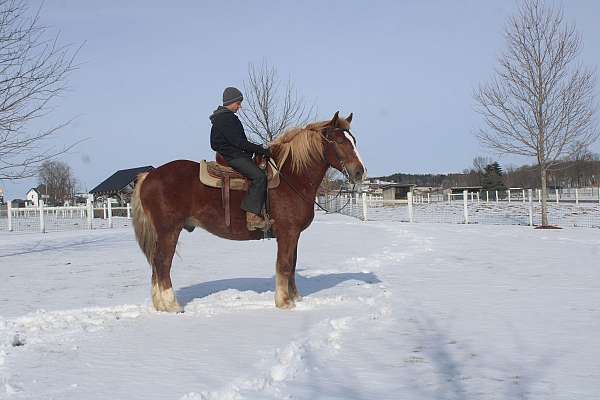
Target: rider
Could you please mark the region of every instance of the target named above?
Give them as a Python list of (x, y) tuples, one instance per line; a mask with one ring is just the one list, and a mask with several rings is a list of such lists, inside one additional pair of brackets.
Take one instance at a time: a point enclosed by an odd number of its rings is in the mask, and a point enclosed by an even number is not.
[(248, 141), (241, 123), (235, 114), (240, 110), (243, 97), (241, 91), (234, 87), (227, 87), (223, 93), (223, 105), (218, 107), (209, 118), (212, 123), (210, 142), (212, 149), (221, 154), (228, 164), (232, 168), (250, 180), (248, 191), (241, 204), (241, 208), (246, 211), (247, 230), (266, 229), (267, 223), (261, 215), (265, 199), (267, 184), (266, 173), (255, 165), (252, 159), (252, 154), (257, 154), (267, 158), (271, 155), (268, 149)]

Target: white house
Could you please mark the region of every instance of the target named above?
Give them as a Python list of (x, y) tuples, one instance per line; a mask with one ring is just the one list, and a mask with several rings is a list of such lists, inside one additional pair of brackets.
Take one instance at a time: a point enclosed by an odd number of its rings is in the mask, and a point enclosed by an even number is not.
[(36, 207), (39, 205), (40, 194), (38, 192), (36, 188), (32, 188), (27, 192), (26, 199), (28, 203)]
[(31, 205), (35, 207), (39, 207), (39, 200), (44, 200), (46, 203), (48, 196), (42, 193), (45, 189), (45, 185), (39, 185), (39, 186), (35, 188), (31, 188), (27, 193), (26, 198), (26, 203), (27, 205)]

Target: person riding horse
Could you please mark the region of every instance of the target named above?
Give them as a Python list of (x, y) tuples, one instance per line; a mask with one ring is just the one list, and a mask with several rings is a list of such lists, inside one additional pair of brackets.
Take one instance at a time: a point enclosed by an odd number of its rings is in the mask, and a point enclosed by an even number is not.
[(209, 118), (212, 124), (210, 140), (211, 148), (222, 156), (230, 167), (249, 179), (249, 188), (240, 206), (246, 213), (247, 230), (265, 229), (268, 224), (261, 215), (265, 200), (267, 184), (267, 177), (265, 172), (256, 166), (252, 159), (252, 155), (257, 154), (267, 158), (271, 155), (268, 149), (248, 141), (242, 124), (235, 114), (240, 110), (243, 97), (241, 91), (234, 87), (227, 87), (223, 93), (223, 105), (218, 107)]

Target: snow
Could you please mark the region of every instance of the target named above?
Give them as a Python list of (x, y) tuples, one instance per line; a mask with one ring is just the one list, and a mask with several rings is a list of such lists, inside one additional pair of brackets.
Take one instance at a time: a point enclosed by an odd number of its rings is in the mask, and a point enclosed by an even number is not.
[(225, 241), (202, 231), (182, 232), (173, 270), (173, 282), (185, 314), (156, 313), (150, 306), (150, 270), (129, 229), (75, 231), (20, 235), (0, 232), (0, 399), (148, 399), (203, 400), (244, 399), (596, 399), (600, 389), (600, 273), (598, 266), (600, 231), (578, 228), (544, 231), (518, 226), (419, 224), (379, 221), (362, 222), (339, 215), (319, 215), (300, 239), (297, 282), (304, 298), (293, 311), (275, 309), (273, 280), (276, 241), (242, 242)]

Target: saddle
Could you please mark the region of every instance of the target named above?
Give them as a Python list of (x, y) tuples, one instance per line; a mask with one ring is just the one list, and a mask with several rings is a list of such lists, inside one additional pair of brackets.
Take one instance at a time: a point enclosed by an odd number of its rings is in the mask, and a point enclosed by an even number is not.
[[(223, 207), (225, 210), (225, 224), (229, 227), (231, 222), (230, 205), (230, 191), (247, 191), (249, 186), (248, 179), (229, 167), (223, 157), (218, 153), (216, 153), (216, 161), (208, 161), (204, 160), (200, 161), (199, 178), (202, 184), (209, 187), (221, 189)], [(280, 178), (277, 170), (269, 163), (259, 157), (255, 160), (258, 167), (267, 171), (268, 189), (272, 189), (278, 187), (280, 183)]]

